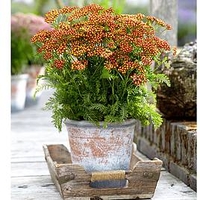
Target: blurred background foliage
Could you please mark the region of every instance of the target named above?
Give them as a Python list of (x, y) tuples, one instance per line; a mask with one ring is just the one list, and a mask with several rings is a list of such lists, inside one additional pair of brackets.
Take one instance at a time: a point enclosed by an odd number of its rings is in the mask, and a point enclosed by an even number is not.
[[(133, 14), (138, 13), (149, 14), (149, 0), (11, 0), (11, 14), (18, 12), (28, 13), (32, 13), (43, 16), (48, 11), (55, 8), (58, 8), (64, 5), (74, 5), (81, 6), (92, 3), (98, 3), (105, 7), (113, 7), (117, 13), (124, 13)], [(196, 0), (178, 0), (178, 46), (182, 46), (186, 43), (195, 40), (197, 36), (196, 29), (197, 19), (196, 15), (197, 11), (197, 4)]]

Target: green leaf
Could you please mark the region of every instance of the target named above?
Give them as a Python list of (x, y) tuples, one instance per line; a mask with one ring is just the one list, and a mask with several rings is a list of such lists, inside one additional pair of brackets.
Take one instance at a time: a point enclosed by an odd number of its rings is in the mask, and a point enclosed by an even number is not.
[(102, 71), (101, 78), (103, 78), (108, 79), (112, 77), (112, 76), (107, 69), (103, 68)]

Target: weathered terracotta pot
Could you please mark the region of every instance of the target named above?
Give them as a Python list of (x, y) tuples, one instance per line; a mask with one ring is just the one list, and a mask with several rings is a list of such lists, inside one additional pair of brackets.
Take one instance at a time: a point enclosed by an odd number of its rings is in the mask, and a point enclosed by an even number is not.
[(38, 92), (37, 93), (34, 99), (34, 95), (37, 85), (37, 77), (45, 73), (45, 67), (43, 66), (37, 65), (33, 65), (29, 67), (26, 72), (29, 74), (29, 77), (27, 81), (26, 93), (26, 97), (25, 106), (28, 107), (37, 104), (42, 93), (42, 91)]
[[(133, 149), (133, 143), (134, 129), (136, 121), (134, 120), (127, 120), (126, 122), (119, 124), (116, 123), (108, 124), (107, 128), (103, 128), (103, 123), (100, 123), (100, 128), (91, 123), (86, 121), (80, 121), (66, 120), (65, 123), (67, 128), (69, 140), (71, 151), (71, 156), (73, 164), (78, 164), (84, 167), (87, 172), (101, 171), (116, 170), (125, 170), (129, 169), (129, 167)], [(102, 181), (102, 185), (100, 182), (97, 185), (93, 184), (94, 187), (123, 187), (125, 183), (123, 180), (118, 183), (112, 181), (105, 186), (105, 181)]]
[(16, 112), (21, 111), (23, 110), (25, 106), (26, 92), (26, 88), (28, 76), (28, 74), (22, 74), (18, 75), (12, 75), (11, 78), (11, 112)]

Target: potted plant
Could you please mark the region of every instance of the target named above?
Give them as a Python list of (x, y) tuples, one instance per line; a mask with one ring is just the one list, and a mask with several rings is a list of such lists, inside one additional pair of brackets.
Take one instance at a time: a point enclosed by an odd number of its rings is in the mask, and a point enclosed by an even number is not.
[(41, 92), (37, 94), (37, 98), (33, 99), (33, 95), (35, 90), (36, 83), (36, 79), (38, 75), (44, 73), (43, 61), (42, 57), (38, 55), (36, 57), (37, 47), (30, 42), (31, 37), (39, 31), (39, 30), (48, 29), (51, 27), (45, 22), (43, 17), (30, 13), (16, 13), (11, 15), (11, 61), (12, 65), (11, 69), (13, 74), (16, 68), (20, 69), (15, 73), (24, 73), (28, 74), (28, 78), (26, 88), (26, 98), (25, 105), (31, 105), (34, 103), (36, 103), (41, 93)]
[(15, 22), (13, 18), (12, 17), (11, 24), (11, 112), (14, 112), (23, 110), (25, 105), (26, 90), (26, 86), (28, 77), (28, 73), (25, 73), (25, 69), (27, 66), (27, 60), (26, 53), (30, 53), (31, 50), (30, 47), (27, 35), (27, 31), (23, 28), (13, 29)]
[[(167, 42), (156, 35), (157, 31), (170, 30), (170, 26), (161, 20), (151, 16), (146, 16), (142, 14), (131, 15), (125, 14), (115, 14), (112, 8), (106, 9), (96, 4), (91, 4), (81, 8), (77, 7), (65, 7), (49, 11), (45, 16), (45, 21), (52, 26), (52, 30), (42, 30), (32, 37), (31, 41), (38, 45), (38, 53), (42, 54), (47, 64), (44, 75), (39, 76), (38, 80), (45, 80), (45, 85), (38, 87), (38, 91), (44, 88), (55, 88), (54, 92), (46, 104), (46, 109), (52, 110), (52, 121), (57, 129), (61, 132), (63, 123), (64, 122), (67, 128), (71, 150), (72, 161), (81, 165), (88, 171), (119, 169), (128, 169), (132, 152), (132, 146), (135, 121), (140, 120), (144, 126), (152, 122), (156, 128), (162, 124), (162, 116), (157, 112), (156, 105), (156, 98), (154, 90), (162, 83), (170, 84), (167, 76), (161, 73), (156, 73), (156, 68), (152, 68), (152, 63), (166, 64), (169, 60), (160, 56), (167, 52), (171, 52), (171, 47)], [(148, 84), (152, 86), (152, 90), (148, 90)], [(111, 157), (111, 161), (107, 159)]]

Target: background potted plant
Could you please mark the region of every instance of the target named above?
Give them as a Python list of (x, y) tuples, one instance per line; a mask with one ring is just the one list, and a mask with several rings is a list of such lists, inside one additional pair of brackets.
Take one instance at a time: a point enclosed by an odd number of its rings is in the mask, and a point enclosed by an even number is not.
[(27, 67), (27, 54), (29, 54), (32, 50), (30, 47), (27, 35), (27, 31), (26, 30), (22, 28), (14, 29), (15, 21), (12, 17), (11, 26), (11, 112), (14, 112), (23, 110), (25, 105), (26, 91), (26, 87), (28, 76), (27, 72), (26, 74), (25, 72), (25, 68)]
[[(155, 95), (154, 90), (163, 82), (169, 85), (168, 77), (161, 73), (157, 73), (156, 68), (152, 68), (152, 63), (166, 64), (169, 60), (160, 56), (164, 53), (172, 51), (170, 45), (164, 40), (157, 36), (158, 31), (170, 30), (170, 26), (161, 20), (151, 16), (147, 16), (140, 14), (133, 15), (123, 14), (117, 14), (111, 9), (106, 9), (96, 4), (91, 4), (81, 8), (75, 7), (66, 7), (49, 11), (45, 17), (45, 21), (53, 26), (52, 30), (44, 30), (39, 32), (32, 38), (32, 42), (38, 45), (38, 52), (42, 54), (47, 64), (45, 74), (38, 77), (41, 80), (45, 80), (45, 85), (38, 87), (38, 91), (44, 88), (54, 88), (55, 91), (46, 104), (46, 109), (52, 110), (52, 121), (58, 130), (62, 130), (63, 120), (67, 127), (71, 149), (72, 162), (82, 165), (88, 171), (128, 169), (132, 152), (132, 145), (135, 120), (140, 120), (143, 125), (147, 125), (151, 122), (158, 128), (162, 123), (162, 116), (157, 112)], [(152, 86), (152, 90), (148, 89), (147, 84)], [(98, 186), (103, 187), (100, 182)], [(120, 181), (118, 186), (122, 186)], [(111, 161), (107, 159), (111, 157)]]
[(12, 70), (12, 74), (17, 73), (24, 73), (28, 74), (28, 78), (26, 88), (26, 98), (25, 105), (31, 105), (34, 103), (36, 103), (41, 93), (42, 92), (38, 93), (35, 99), (33, 99), (33, 95), (35, 90), (36, 83), (36, 79), (38, 75), (44, 73), (43, 61), (42, 57), (38, 55), (36, 56), (37, 49), (35, 45), (30, 42), (31, 37), (39, 31), (39, 30), (48, 29), (51, 27), (45, 22), (43, 17), (30, 13), (16, 13), (11, 16), (11, 61), (12, 65), (11, 70)]

